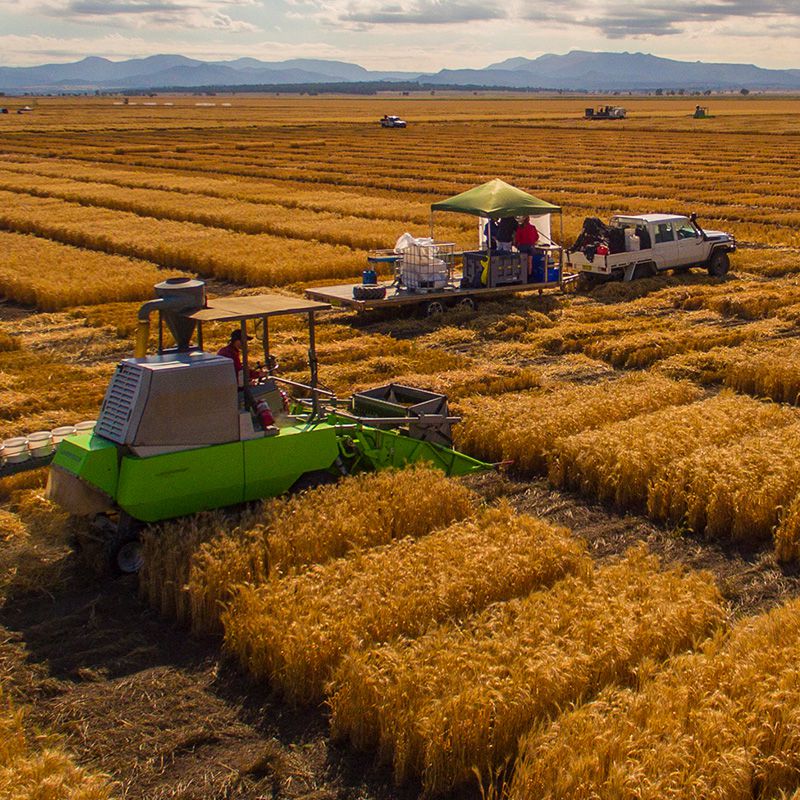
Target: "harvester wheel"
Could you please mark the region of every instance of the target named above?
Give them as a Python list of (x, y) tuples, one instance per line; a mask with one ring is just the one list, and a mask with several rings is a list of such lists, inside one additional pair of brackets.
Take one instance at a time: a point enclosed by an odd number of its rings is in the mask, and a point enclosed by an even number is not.
[(137, 574), (143, 565), (143, 555), (140, 534), (143, 525), (126, 514), (120, 513), (119, 520), (114, 531), (110, 533), (106, 543), (106, 553), (110, 567), (115, 574)]
[(726, 275), (729, 269), (730, 263), (728, 255), (724, 250), (716, 250), (712, 255), (708, 263), (708, 274), (714, 277), (722, 277)]

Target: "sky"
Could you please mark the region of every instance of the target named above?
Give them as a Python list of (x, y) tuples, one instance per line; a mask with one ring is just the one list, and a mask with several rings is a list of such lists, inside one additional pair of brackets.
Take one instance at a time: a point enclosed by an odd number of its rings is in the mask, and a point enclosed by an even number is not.
[(119, 60), (170, 52), (206, 60), (224, 60), (248, 56), (271, 62), (292, 58), (323, 58), (355, 62), (369, 69), (435, 72), (442, 68), (481, 67), (515, 56), (534, 58), (545, 53), (564, 53), (574, 50), (643, 52), (680, 60), (749, 63), (771, 68), (800, 68), (800, 0), (568, 0), (337, 0), (0, 0), (0, 66), (23, 66), (76, 60), (89, 55)]

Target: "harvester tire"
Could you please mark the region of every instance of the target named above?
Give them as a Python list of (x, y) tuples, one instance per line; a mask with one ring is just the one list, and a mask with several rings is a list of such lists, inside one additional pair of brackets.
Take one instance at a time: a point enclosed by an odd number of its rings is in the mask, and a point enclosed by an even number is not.
[(109, 565), (115, 575), (137, 574), (143, 565), (142, 546), (140, 536), (143, 524), (121, 512), (116, 528), (107, 538), (105, 550)]
[(382, 286), (362, 285), (353, 287), (353, 298), (357, 300), (377, 300), (385, 298), (386, 294), (386, 287)]
[(717, 250), (712, 253), (708, 263), (708, 274), (713, 277), (723, 277), (729, 272), (730, 261), (727, 253), (723, 250)]

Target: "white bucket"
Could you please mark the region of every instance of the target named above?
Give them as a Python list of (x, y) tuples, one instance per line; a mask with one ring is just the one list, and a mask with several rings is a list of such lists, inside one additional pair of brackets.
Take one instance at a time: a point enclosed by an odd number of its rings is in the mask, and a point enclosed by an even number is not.
[(57, 444), (67, 437), (76, 433), (76, 429), (74, 425), (70, 425), (66, 426), (62, 426), (52, 430), (53, 443)]
[(83, 421), (78, 423), (74, 426), (76, 433), (87, 433), (92, 432), (96, 424), (95, 419), (90, 421)]
[(53, 443), (53, 437), (51, 431), (38, 431), (27, 435), (28, 450), (32, 458), (36, 458), (43, 457), (51, 454), (54, 448)]
[(27, 447), (28, 442), (27, 437), (14, 437), (3, 441), (4, 455), (6, 463), (20, 463), (28, 460), (30, 456)]

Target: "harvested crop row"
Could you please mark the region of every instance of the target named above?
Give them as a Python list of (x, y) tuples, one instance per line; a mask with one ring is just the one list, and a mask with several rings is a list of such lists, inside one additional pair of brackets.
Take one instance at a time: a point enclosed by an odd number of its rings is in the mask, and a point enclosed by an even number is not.
[(800, 423), (800, 415), (796, 410), (764, 403), (726, 391), (715, 397), (690, 404), (670, 407), (574, 435), (559, 442), (557, 452), (552, 456), (549, 473), (550, 481), (557, 486), (572, 488), (616, 505), (620, 509), (640, 509), (646, 507), (650, 485), (662, 475), (670, 464), (702, 447), (725, 445), (750, 434)]
[(42, 311), (52, 311), (79, 304), (91, 304), (144, 299), (152, 296), (153, 285), (167, 277), (186, 273), (173, 270), (166, 273), (155, 264), (145, 261), (101, 253), (60, 244), (37, 237), (0, 231), (0, 295), (21, 304), (33, 306)]
[(5, 798), (43, 800), (66, 798), (77, 800), (107, 800), (111, 795), (111, 786), (105, 777), (93, 774), (75, 764), (72, 758), (54, 741), (49, 742), (45, 736), (29, 737), (24, 730), (22, 713), (12, 708), (4, 696), (0, 685), (0, 796)]
[[(257, 203), (152, 189), (125, 188), (99, 183), (84, 183), (27, 175), (21, 176), (0, 172), (0, 190), (37, 197), (58, 199), (87, 206), (104, 208), (164, 220), (187, 222), (249, 234), (266, 234), (306, 241), (310, 240), (360, 249), (391, 247), (409, 223), (399, 220), (366, 220), (353, 216), (306, 210), (301, 213), (293, 213), (280, 203)], [(439, 235), (449, 241), (464, 235), (462, 230), (444, 229)], [(425, 229), (420, 227), (417, 232), (420, 236)]]
[(87, 207), (58, 200), (33, 198), (0, 191), (0, 228), (20, 233), (31, 233), (75, 246), (149, 260), (165, 267), (190, 269), (199, 273), (255, 285), (284, 285), (297, 281), (350, 276), (360, 268), (356, 254), (348, 248), (320, 243), (304, 242), (265, 235), (249, 235), (207, 228), (200, 225), (152, 219), (134, 214)]
[(521, 747), (522, 753), (508, 795), (511, 800), (570, 798), (616, 800), (660, 800), (664, 798), (724, 798), (728, 800), (769, 800), (795, 790), (800, 766), (798, 732), (800, 713), (800, 601), (794, 600), (768, 614), (740, 621), (727, 636), (717, 636), (698, 653), (675, 658), (662, 672), (643, 682), (641, 690), (609, 690), (594, 701), (561, 717), (545, 732), (531, 734)]
[(259, 588), (243, 587), (223, 615), (225, 643), (254, 677), (269, 681), (292, 700), (307, 702), (321, 700), (325, 684), (342, 657), (348, 652), (404, 636), (418, 636), (437, 621), (465, 618), (493, 602), (522, 595), (534, 588), (550, 585), (565, 575), (588, 568), (583, 545), (564, 530), (501, 506), (418, 540), (406, 539), (372, 551), (335, 561), (306, 573), (271, 582)]
[(745, 437), (730, 445), (701, 447), (685, 457), (672, 462), (651, 484), (648, 502), (648, 512), (657, 519), (686, 525), (692, 530), (712, 538), (722, 538), (754, 543), (770, 539), (782, 509), (788, 506), (800, 488), (800, 424), (795, 424)]
[(723, 622), (722, 600), (712, 580), (705, 574), (660, 571), (657, 559), (638, 549), (617, 563), (584, 575), (566, 578), (549, 590), (534, 592), (525, 598), (494, 606), (462, 625), (445, 625), (414, 641), (403, 640), (383, 647), (349, 654), (335, 674), (330, 701), (334, 736), (349, 736), (358, 748), (378, 748), (383, 759), (392, 762), (398, 782), (420, 775), (426, 794), (443, 793), (472, 779), (474, 766), (491, 775), (515, 754), (519, 736), (605, 684), (630, 681), (643, 659), (661, 659), (691, 646)]
[(367, 549), (403, 537), (419, 537), (471, 515), (476, 507), (475, 496), (459, 482), (446, 477), (441, 471), (418, 465), (402, 470), (390, 470), (345, 478), (336, 485), (322, 487), (296, 496), (266, 501), (258, 510), (244, 514), (235, 527), (220, 513), (195, 516), (190, 520), (166, 524), (160, 532), (145, 535), (145, 563), (140, 575), (140, 592), (154, 608), (192, 627), (196, 633), (219, 632), (219, 615), (237, 587), (245, 583), (255, 585), (299, 569), (337, 558), (354, 549)]
[(459, 408), (465, 419), (456, 431), (457, 447), (488, 461), (512, 460), (515, 470), (524, 473), (541, 473), (547, 469), (547, 456), (556, 450), (558, 440), (566, 436), (664, 407), (684, 404), (699, 399), (702, 391), (687, 382), (677, 382), (653, 374), (634, 374), (595, 385), (559, 387), (551, 391), (476, 398), (469, 405)]

